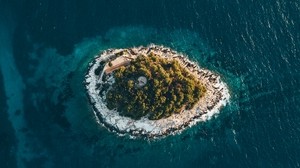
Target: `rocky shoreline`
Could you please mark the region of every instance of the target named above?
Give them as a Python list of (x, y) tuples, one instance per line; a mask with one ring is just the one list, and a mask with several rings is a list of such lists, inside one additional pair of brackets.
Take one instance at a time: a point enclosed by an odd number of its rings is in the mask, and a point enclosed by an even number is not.
[[(183, 130), (187, 127), (189, 127), (201, 121), (205, 121), (211, 118), (215, 114), (219, 113), (220, 109), (229, 103), (230, 95), (227, 85), (222, 81), (218, 75), (208, 70), (200, 68), (197, 64), (189, 60), (183, 55), (164, 46), (150, 45), (147, 47), (138, 47), (126, 49), (109, 49), (96, 56), (94, 60), (89, 65), (87, 73), (84, 82), (89, 100), (93, 107), (94, 112), (97, 117), (99, 122), (110, 130), (119, 134), (124, 135), (128, 134), (133, 137), (140, 137), (155, 138), (177, 133)], [(148, 54), (151, 52), (167, 59), (176, 59), (184, 67), (197, 78), (199, 79), (206, 88), (207, 91), (193, 109), (184, 111), (178, 114), (174, 114), (170, 117), (157, 120), (150, 120), (146, 117), (136, 120), (124, 116), (120, 116), (118, 112), (114, 110), (110, 110), (106, 107), (105, 100), (105, 94), (101, 96), (100, 91), (102, 86), (108, 82), (102, 80), (104, 72), (107, 62), (122, 57), (130, 57), (134, 58), (140, 54)]]

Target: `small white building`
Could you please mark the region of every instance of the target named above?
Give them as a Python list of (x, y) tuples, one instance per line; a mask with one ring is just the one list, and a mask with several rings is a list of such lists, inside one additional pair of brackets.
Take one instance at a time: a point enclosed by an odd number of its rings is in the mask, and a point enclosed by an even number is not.
[(140, 76), (137, 81), (137, 86), (139, 87), (141, 87), (145, 86), (147, 82), (147, 78), (144, 76)]

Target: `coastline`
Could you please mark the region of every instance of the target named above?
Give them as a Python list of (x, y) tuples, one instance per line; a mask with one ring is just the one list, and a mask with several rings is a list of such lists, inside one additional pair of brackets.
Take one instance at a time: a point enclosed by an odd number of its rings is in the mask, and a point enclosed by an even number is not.
[[(85, 86), (89, 100), (93, 107), (93, 110), (98, 119), (98, 122), (106, 127), (111, 131), (116, 132), (121, 135), (127, 134), (133, 137), (140, 137), (155, 138), (177, 133), (199, 122), (208, 120), (220, 111), (222, 107), (229, 103), (230, 96), (227, 85), (222, 81), (218, 75), (208, 70), (201, 68), (195, 63), (189, 60), (183, 55), (164, 46), (150, 45), (147, 47), (137, 47), (126, 49), (110, 49), (106, 50), (95, 58), (89, 65), (85, 80)], [(106, 62), (110, 59), (125, 56), (123, 55), (117, 54), (122, 52), (123, 53), (127, 53), (132, 56), (135, 56), (139, 54), (147, 54), (151, 52), (167, 59), (175, 59), (192, 74), (201, 81), (201, 82), (206, 88), (206, 92), (193, 109), (184, 111), (178, 114), (174, 114), (167, 118), (156, 120), (149, 120), (148, 118), (144, 117), (139, 120), (135, 120), (124, 116), (120, 116), (117, 111), (108, 109), (105, 104), (105, 96), (99, 96), (100, 91), (98, 86), (103, 84), (102, 75), (98, 76), (95, 72), (96, 69), (100, 68), (100, 62)], [(100, 73), (103, 74), (104, 66)]]

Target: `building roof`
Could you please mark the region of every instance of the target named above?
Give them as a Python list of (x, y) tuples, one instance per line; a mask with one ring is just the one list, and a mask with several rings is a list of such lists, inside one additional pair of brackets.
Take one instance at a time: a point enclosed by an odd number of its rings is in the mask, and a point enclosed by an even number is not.
[(144, 87), (142, 86), (146, 85), (147, 81), (147, 78), (143, 76), (140, 76), (138, 79), (138, 84), (136, 84), (140, 87)]

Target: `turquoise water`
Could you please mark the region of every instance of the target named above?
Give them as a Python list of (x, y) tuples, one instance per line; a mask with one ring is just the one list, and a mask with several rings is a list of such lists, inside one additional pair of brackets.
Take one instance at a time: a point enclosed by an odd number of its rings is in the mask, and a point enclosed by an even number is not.
[[(0, 91), (1, 95), (0, 104), (0, 167), (299, 167), (299, 153), (300, 125), (299, 106), (300, 96), (298, 87), (300, 83), (299, 78), (299, 19), (300, 3), (281, 0), (271, 1), (226, 2), (222, 1), (126, 1), (50, 1), (42, 0), (40, 1), (2, 1), (0, 7)], [(180, 134), (156, 140), (132, 139), (126, 136), (121, 137), (98, 124), (86, 97), (83, 81), (89, 63), (97, 53), (109, 48), (118, 48), (147, 45), (151, 43), (164, 45), (185, 54), (200, 65), (218, 73), (229, 86), (231, 97), (230, 104), (211, 120), (188, 129)]]

